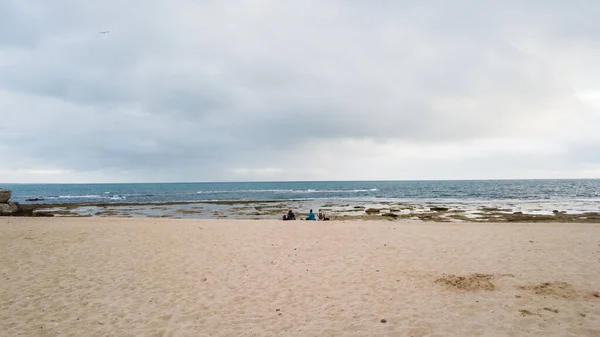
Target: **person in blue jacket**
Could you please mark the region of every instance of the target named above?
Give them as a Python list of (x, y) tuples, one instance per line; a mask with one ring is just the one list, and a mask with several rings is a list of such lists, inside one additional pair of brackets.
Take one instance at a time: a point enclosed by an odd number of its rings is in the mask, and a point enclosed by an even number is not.
[(315, 221), (316, 219), (314, 214), (312, 210), (312, 208), (308, 214), (308, 217), (305, 219), (308, 220)]

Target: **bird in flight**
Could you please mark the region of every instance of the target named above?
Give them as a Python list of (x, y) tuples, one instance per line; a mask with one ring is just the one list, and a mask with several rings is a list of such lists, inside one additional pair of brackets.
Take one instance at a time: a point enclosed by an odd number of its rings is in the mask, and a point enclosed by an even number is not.
[(99, 34), (107, 34), (110, 32), (108, 31), (103, 31), (99, 32)]

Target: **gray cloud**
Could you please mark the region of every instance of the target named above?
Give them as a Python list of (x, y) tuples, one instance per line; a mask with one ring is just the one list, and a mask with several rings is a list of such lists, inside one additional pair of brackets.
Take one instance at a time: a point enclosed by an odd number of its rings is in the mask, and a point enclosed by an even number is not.
[[(593, 156), (571, 154), (597, 150), (598, 138), (591, 125), (599, 121), (598, 106), (580, 99), (579, 92), (600, 93), (596, 63), (600, 56), (600, 5), (589, 1), (471, 2), (376, 1), (368, 4), (354, 1), (258, 2), (175, 1), (167, 3), (141, 1), (88, 3), (77, 1), (7, 0), (0, 4), (0, 156), (7, 159), (0, 164), (0, 181), (89, 180), (375, 179), (513, 177), (549, 176), (552, 166), (559, 176), (600, 175), (600, 162)], [(501, 151), (473, 159), (473, 145), (492, 140)], [(542, 144), (550, 142), (566, 150), (560, 153), (546, 153)], [(524, 154), (517, 149), (520, 140), (536, 144)], [(57, 173), (51, 176), (26, 173), (36, 169)], [(524, 157), (537, 160), (520, 167)], [(450, 148), (454, 157), (439, 156)], [(578, 163), (587, 157), (585, 172)], [(422, 158), (414, 153), (427, 153), (431, 158)]]

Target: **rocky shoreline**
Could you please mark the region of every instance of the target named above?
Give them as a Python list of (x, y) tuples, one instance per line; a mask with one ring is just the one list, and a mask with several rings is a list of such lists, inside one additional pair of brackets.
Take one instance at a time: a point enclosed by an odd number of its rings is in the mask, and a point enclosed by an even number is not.
[(30, 204), (20, 206), (21, 211), (32, 216), (76, 216), (156, 218), (241, 219), (278, 219), (290, 209), (296, 211), (301, 219), (309, 209), (317, 210), (322, 208), (332, 220), (377, 220), (433, 222), (473, 222), (477, 223), (494, 222), (546, 222), (563, 223), (567, 222), (580, 223), (600, 223), (600, 212), (569, 213), (561, 210), (554, 210), (548, 214), (530, 214), (506, 208), (488, 207), (481, 206), (468, 209), (444, 205), (413, 204), (393, 202), (355, 202), (349, 205), (347, 200), (342, 202), (329, 202), (322, 200), (295, 200), (277, 201), (246, 200), (242, 201), (169, 202), (165, 203), (91, 203), (69, 204)]
[(22, 205), (18, 202), (10, 201), (12, 195), (12, 191), (7, 189), (0, 189), (0, 216), (54, 216), (53, 214), (41, 211), (35, 212), (37, 206), (31, 205)]

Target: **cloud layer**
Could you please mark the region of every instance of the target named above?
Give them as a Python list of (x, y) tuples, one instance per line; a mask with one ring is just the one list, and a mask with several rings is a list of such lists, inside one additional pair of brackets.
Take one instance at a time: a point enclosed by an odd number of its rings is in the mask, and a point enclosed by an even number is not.
[(383, 179), (447, 179), (600, 177), (600, 82), (600, 21), (600, 5), (590, 1), (475, 2), (471, 1), (371, 1), (192, 1), (104, 1), (92, 4), (73, 0), (5, 0), (0, 7), (0, 182), (168, 181)]

